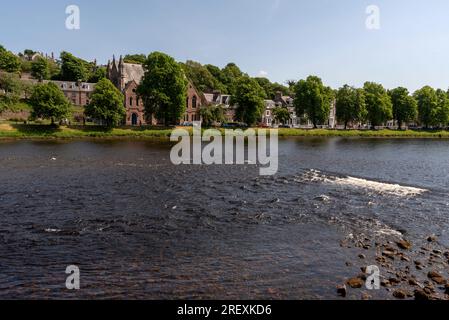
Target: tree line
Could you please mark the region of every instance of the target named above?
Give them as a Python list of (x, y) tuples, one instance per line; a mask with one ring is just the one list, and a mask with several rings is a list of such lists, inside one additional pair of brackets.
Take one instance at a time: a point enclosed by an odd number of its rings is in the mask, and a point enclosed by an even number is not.
[[(425, 86), (412, 94), (404, 87), (387, 90), (380, 84), (367, 81), (361, 89), (345, 85), (336, 91), (325, 85), (319, 77), (313, 76), (297, 81), (289, 81), (287, 86), (271, 83), (268, 79), (251, 77), (240, 70), (237, 65), (231, 63), (222, 68), (190, 61), (183, 63), (176, 62), (172, 57), (160, 52), (155, 52), (147, 56), (141, 54), (124, 56), (125, 62), (142, 64), (146, 71), (137, 91), (144, 103), (146, 116), (150, 121), (154, 117), (168, 125), (177, 123), (185, 113), (188, 81), (191, 81), (201, 92), (213, 92), (217, 90), (232, 95), (232, 104), (236, 106), (236, 120), (251, 126), (257, 124), (261, 119), (265, 110), (265, 99), (273, 99), (277, 91), (294, 97), (294, 108), (298, 116), (307, 118), (315, 127), (327, 124), (333, 103), (335, 103), (337, 120), (346, 128), (369, 124), (374, 128), (394, 119), (400, 129), (407, 123), (416, 123), (426, 128), (447, 127), (449, 123), (449, 92)], [(89, 104), (85, 109), (85, 114), (110, 126), (119, 124), (124, 117), (123, 95), (106, 77), (106, 71), (102, 68), (76, 57), (69, 53), (63, 52), (56, 67), (52, 66), (53, 60), (41, 57), (32, 62), (31, 69), (35, 77), (41, 80), (54, 79), (69, 81), (87, 81), (98, 82)], [(24, 96), (33, 105), (33, 117), (47, 118), (56, 121), (68, 116), (71, 109), (61, 90), (51, 84), (39, 84), (33, 88), (18, 79), (14, 73), (23, 68), (23, 61), (30, 61), (26, 57), (34, 54), (33, 50), (27, 50), (19, 57), (0, 46), (0, 70), (4, 71), (0, 77), (0, 111)], [(219, 106), (200, 109), (200, 113), (205, 123), (224, 122), (224, 110)], [(283, 124), (290, 120), (290, 111), (286, 108), (276, 108), (273, 112), (275, 118)]]

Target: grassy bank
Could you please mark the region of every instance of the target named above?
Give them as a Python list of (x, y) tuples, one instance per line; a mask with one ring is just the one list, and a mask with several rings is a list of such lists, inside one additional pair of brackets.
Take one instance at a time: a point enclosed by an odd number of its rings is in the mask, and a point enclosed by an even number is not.
[(64, 127), (66, 126), (55, 127), (48, 125), (31, 125), (0, 123), (0, 139), (63, 139), (86, 138), (120, 138), (125, 137), (146, 138), (166, 138), (170, 137), (171, 129), (147, 128), (115, 128), (110, 130), (100, 127), (93, 126), (77, 127)]
[(388, 138), (392, 137), (401, 138), (401, 137), (408, 138), (449, 138), (449, 131), (442, 131), (444, 130), (437, 131), (415, 130), (340, 130), (318, 129), (313, 130), (297, 129), (279, 129), (279, 136), (287, 137), (292, 136), (296, 136), (333, 137), (376, 137), (381, 138), (383, 137)]
[[(4, 122), (0, 124), (0, 139), (61, 139), (84, 138), (151, 138), (168, 139), (172, 131), (170, 128), (115, 128), (110, 130), (100, 127), (93, 126), (55, 127), (47, 125), (30, 124), (28, 125)], [(419, 131), (409, 130), (405, 131), (387, 130), (381, 130), (377, 131), (367, 130), (362, 131), (356, 130), (335, 130), (319, 129), (315, 130), (295, 129), (279, 129), (279, 137), (362, 137), (385, 138), (449, 138), (449, 131)]]

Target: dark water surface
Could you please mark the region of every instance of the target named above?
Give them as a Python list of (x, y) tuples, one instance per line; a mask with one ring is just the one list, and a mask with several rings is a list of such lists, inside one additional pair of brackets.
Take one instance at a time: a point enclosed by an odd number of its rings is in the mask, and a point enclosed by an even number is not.
[[(293, 138), (280, 141), (280, 171), (275, 177), (260, 177), (257, 166), (173, 166), (169, 160), (170, 144), (140, 141), (0, 142), (0, 298), (145, 298), (149, 299), (266, 298), (311, 299), (336, 298), (335, 287), (359, 269), (358, 248), (341, 247), (341, 240), (361, 234), (371, 237), (398, 234), (417, 242), (431, 234), (436, 234), (442, 246), (449, 247), (449, 141), (438, 140), (309, 138)], [(81, 271), (81, 290), (72, 293), (65, 289), (65, 267), (78, 264)], [(387, 298), (387, 293), (379, 292), (376, 297)], [(345, 264), (352, 260), (352, 268)]]

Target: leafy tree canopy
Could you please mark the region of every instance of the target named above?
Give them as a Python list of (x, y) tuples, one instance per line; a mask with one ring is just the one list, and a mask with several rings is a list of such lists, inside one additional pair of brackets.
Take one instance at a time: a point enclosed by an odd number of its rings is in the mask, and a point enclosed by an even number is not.
[(343, 122), (346, 128), (350, 122), (363, 121), (366, 117), (367, 113), (366, 109), (365, 96), (363, 89), (359, 89), (345, 85), (337, 91), (336, 96), (336, 115), (338, 120)]
[(20, 58), (11, 52), (6, 50), (3, 46), (0, 45), (0, 70), (12, 73), (19, 72), (21, 68), (21, 63)]
[(418, 106), (416, 101), (414, 97), (410, 96), (409, 91), (405, 88), (399, 87), (388, 91), (391, 99), (393, 110), (393, 119), (398, 122), (399, 129), (401, 129), (403, 123), (415, 120), (418, 110)]
[(172, 57), (160, 52), (155, 52), (150, 54), (144, 64), (145, 74), (138, 89), (138, 93), (143, 99), (145, 107), (145, 111), (148, 117), (155, 115), (160, 120), (164, 120), (165, 125), (177, 123), (182, 117), (186, 110), (187, 89), (188, 81), (181, 67)]
[(316, 129), (318, 124), (324, 124), (328, 119), (330, 112), (333, 95), (332, 89), (323, 85), (322, 80), (318, 77), (314, 76), (310, 76), (305, 80), (300, 80), (295, 86), (295, 97), (294, 104), (297, 114), (300, 115), (305, 114), (310, 120)]
[(127, 54), (126, 56), (125, 54), (124, 61), (125, 63), (138, 64), (144, 64), (147, 58), (148, 57), (144, 54)]
[(123, 94), (107, 79), (103, 78), (96, 84), (94, 92), (92, 93), (90, 102), (85, 109), (85, 114), (94, 119), (100, 120), (110, 127), (114, 126), (120, 123), (125, 116), (126, 112), (123, 102), (124, 98)]
[(71, 111), (71, 106), (69, 102), (64, 95), (60, 88), (55, 84), (50, 82), (46, 84), (39, 84), (34, 87), (32, 94), (29, 100), (30, 104), (33, 108), (32, 113), (32, 118), (51, 119), (52, 124), (69, 116)]
[(278, 107), (273, 110), (273, 114), (275, 119), (280, 123), (282, 124), (286, 124), (289, 122), (290, 118), (290, 114), (289, 110), (285, 107)]
[(389, 120), (393, 119), (393, 110), (392, 103), (390, 97), (387, 92), (382, 85), (372, 82), (367, 82), (364, 84), (365, 98), (366, 96), (367, 117), (370, 122), (372, 127), (380, 125)]
[(247, 76), (242, 76), (236, 82), (236, 93), (232, 98), (234, 103), (237, 105), (236, 114), (236, 118), (250, 126), (255, 124), (261, 119), (265, 106), (264, 100), (265, 96), (265, 93), (263, 89), (257, 82), (257, 81)]
[(438, 99), (437, 94), (435, 90), (429, 86), (425, 86), (414, 93), (414, 98), (416, 99), (418, 107), (419, 120), (424, 127), (428, 128), (435, 124), (435, 117), (436, 111), (438, 107)]

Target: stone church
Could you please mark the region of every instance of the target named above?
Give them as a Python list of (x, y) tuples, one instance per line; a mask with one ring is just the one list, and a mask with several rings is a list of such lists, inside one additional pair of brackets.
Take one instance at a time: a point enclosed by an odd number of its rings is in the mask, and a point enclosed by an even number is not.
[[(124, 104), (126, 109), (126, 125), (132, 126), (151, 125), (157, 125), (158, 121), (153, 119), (153, 123), (148, 123), (150, 120), (145, 117), (143, 101), (136, 93), (137, 88), (141, 81), (144, 75), (144, 70), (142, 65), (138, 64), (125, 63), (122, 56), (117, 63), (114, 55), (112, 62), (108, 60), (107, 71), (107, 77), (123, 94), (125, 98)], [(197, 91), (193, 84), (189, 81), (187, 93), (186, 108), (186, 112), (182, 120), (180, 118), (180, 123), (196, 121), (200, 121), (200, 116), (199, 111), (202, 106), (207, 105), (204, 95)]]

